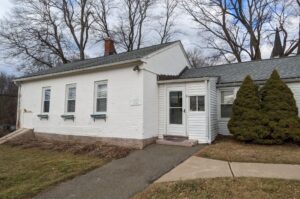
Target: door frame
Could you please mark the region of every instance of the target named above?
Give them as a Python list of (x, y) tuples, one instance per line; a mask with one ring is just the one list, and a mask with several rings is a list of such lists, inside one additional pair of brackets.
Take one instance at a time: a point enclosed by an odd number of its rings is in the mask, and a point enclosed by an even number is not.
[[(167, 86), (166, 91), (167, 96), (166, 107), (166, 121), (167, 119), (166, 126), (166, 135), (174, 136), (178, 136), (187, 137), (187, 130), (186, 113), (187, 109), (186, 94), (186, 89), (185, 85), (174, 85), (170, 86)], [(180, 125), (174, 124), (170, 124), (170, 92), (172, 92), (173, 91), (178, 91), (182, 92), (182, 124)]]

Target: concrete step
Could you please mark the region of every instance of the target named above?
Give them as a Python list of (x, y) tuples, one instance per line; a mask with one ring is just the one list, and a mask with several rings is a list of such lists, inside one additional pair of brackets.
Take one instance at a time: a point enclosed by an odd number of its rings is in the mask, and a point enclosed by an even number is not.
[(0, 139), (0, 145), (5, 143), (11, 140), (16, 139), (20, 137), (31, 137), (33, 134), (33, 129), (28, 129), (22, 128), (20, 129), (19, 129), (1, 138)]
[(196, 140), (189, 140), (187, 139), (179, 141), (178, 140), (172, 141), (174, 140), (159, 139), (155, 142), (158, 144), (167, 145), (177, 146), (192, 147), (198, 144), (198, 141)]

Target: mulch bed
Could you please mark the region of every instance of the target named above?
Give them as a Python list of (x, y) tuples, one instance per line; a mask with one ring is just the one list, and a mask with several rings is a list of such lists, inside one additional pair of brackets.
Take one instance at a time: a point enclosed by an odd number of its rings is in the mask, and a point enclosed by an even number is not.
[(46, 141), (34, 140), (26, 141), (18, 140), (20, 141), (15, 141), (8, 143), (8, 145), (13, 146), (21, 147), (25, 149), (28, 148), (36, 148), (44, 150), (50, 150), (62, 152), (68, 152), (77, 155), (84, 155), (95, 156), (100, 158), (113, 159), (119, 159), (127, 156), (133, 149), (129, 148), (111, 145), (109, 145), (99, 142), (92, 144), (87, 144), (71, 142), (62, 142), (52, 141), (54, 142)]

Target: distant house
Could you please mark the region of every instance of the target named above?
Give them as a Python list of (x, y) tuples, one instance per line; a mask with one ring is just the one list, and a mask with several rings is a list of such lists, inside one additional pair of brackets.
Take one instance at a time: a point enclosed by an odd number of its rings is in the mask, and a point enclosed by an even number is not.
[(187, 57), (181, 42), (173, 42), (144, 48), (130, 52), (115, 54), (111, 40), (106, 40), (105, 56), (67, 64), (52, 69), (31, 74), (15, 80), (19, 87), (18, 124), (20, 128), (34, 129), (36, 136), (47, 139), (66, 140), (94, 141), (98, 140), (110, 143), (142, 148), (158, 139), (173, 136), (197, 141), (201, 143), (211, 143), (219, 133), (228, 136), (227, 122), (231, 113), (231, 107), (240, 84), (246, 75), (250, 75), (258, 83), (264, 83), (274, 69), (278, 70), (282, 78), (294, 92), (299, 107), (300, 105), (300, 56), (291, 57), (199, 68), (191, 68)]

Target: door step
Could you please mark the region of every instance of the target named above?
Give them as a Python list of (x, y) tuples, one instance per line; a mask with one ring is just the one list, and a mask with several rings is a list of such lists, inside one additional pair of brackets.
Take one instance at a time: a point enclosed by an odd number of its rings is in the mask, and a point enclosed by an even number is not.
[(186, 139), (180, 140), (173, 140), (163, 139), (159, 139), (155, 142), (158, 144), (167, 145), (177, 146), (192, 147), (198, 144), (198, 141), (196, 140), (190, 140)]

